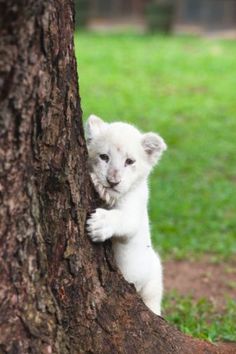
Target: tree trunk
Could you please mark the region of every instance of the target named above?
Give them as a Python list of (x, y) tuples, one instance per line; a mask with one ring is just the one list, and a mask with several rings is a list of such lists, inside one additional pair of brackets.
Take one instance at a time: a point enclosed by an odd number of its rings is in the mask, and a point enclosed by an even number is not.
[(71, 0), (9, 0), (0, 2), (1, 32), (0, 57), (1, 90), (0, 99), (1, 108), (0, 115), (0, 269), (1, 273), (0, 294), (0, 353), (37, 353), (41, 354), (94, 353), (198, 353), (227, 353), (219, 347), (185, 336), (171, 326), (163, 319), (151, 313), (144, 305), (131, 285), (127, 284), (117, 270), (113, 261), (109, 241), (104, 245), (93, 245), (86, 236), (84, 229), (87, 214), (97, 205), (98, 201), (91, 187), (86, 164), (87, 154), (82, 127), (80, 101), (78, 95), (76, 64), (74, 55), (73, 34), (74, 13)]

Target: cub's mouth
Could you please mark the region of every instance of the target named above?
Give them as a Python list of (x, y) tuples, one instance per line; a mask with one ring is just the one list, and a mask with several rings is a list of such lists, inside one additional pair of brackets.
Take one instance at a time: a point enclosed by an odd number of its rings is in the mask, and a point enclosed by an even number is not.
[(120, 193), (118, 190), (113, 187), (109, 186), (103, 186), (106, 190), (118, 193)]

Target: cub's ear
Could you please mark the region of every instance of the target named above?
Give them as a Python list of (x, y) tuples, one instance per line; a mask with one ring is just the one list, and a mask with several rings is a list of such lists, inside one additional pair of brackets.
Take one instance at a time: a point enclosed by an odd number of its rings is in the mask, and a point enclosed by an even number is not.
[(85, 128), (86, 137), (87, 143), (91, 142), (92, 139), (98, 135), (104, 130), (107, 125), (102, 119), (97, 116), (92, 114), (93, 115), (90, 115), (86, 123)]
[(151, 165), (153, 165), (158, 162), (161, 157), (163, 152), (167, 149), (167, 146), (163, 139), (157, 134), (153, 133), (145, 133), (147, 134), (143, 134), (142, 143), (142, 145), (147, 156), (148, 160)]

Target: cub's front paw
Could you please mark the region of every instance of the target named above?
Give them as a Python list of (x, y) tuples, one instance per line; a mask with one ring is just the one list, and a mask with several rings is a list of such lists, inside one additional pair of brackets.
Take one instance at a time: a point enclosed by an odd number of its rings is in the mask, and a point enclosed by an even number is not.
[(111, 220), (109, 220), (109, 211), (101, 208), (98, 208), (90, 217), (87, 221), (87, 231), (89, 236), (93, 242), (102, 242), (109, 238), (113, 236), (113, 229), (111, 224)]

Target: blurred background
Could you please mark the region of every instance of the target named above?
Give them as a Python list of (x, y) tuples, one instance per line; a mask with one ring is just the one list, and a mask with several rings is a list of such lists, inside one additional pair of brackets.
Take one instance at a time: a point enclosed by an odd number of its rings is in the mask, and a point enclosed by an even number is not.
[(134, 0), (78, 0), (76, 4), (76, 24), (75, 42), (84, 120), (93, 112), (107, 121), (123, 120), (136, 125), (142, 130), (159, 132), (166, 141), (169, 147), (159, 165), (153, 172), (150, 182), (150, 213), (153, 242), (164, 261), (165, 297), (163, 315), (185, 332), (209, 340), (236, 340), (235, 324), (236, 318), (236, 104), (236, 0), (178, 0), (174, 1)]
[(141, 30), (148, 29), (152, 31), (159, 31), (179, 33), (198, 33), (212, 35), (220, 34), (224, 36), (232, 37), (236, 36), (236, 0), (76, 0), (76, 7), (79, 8), (76, 19), (78, 26), (96, 29), (116, 28), (135, 28)]

